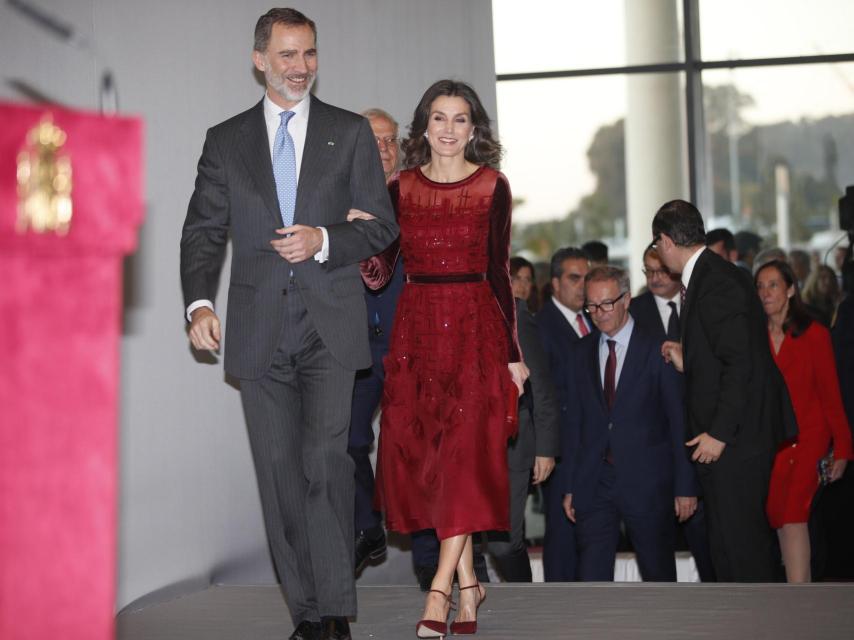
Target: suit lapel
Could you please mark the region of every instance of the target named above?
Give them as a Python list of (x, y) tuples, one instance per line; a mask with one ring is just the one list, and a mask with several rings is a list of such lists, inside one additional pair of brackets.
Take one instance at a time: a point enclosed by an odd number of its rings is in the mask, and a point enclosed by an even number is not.
[(336, 136), (335, 122), (331, 111), (326, 104), (311, 95), (311, 99), (305, 144), (300, 169), (295, 210), (295, 223), (311, 224), (307, 210), (307, 204), (311, 194), (310, 189), (317, 185), (321, 175), (329, 170), (328, 162), (330, 158), (330, 153), (334, 152)]
[(592, 345), (590, 349), (591, 365), (589, 369), (593, 374), (594, 378), (592, 386), (595, 390), (596, 397), (603, 411), (608, 415), (608, 409), (604, 398), (603, 375), (600, 362), (599, 354), (600, 340), (598, 336), (590, 341)]
[(241, 127), (242, 134), (240, 138), (239, 153), (250, 175), (255, 183), (258, 192), (271, 215), (281, 225), (281, 217), (269, 149), (269, 144), (264, 116), (262, 99), (250, 112)]
[(644, 359), (643, 344), (637, 334), (639, 327), (635, 322), (629, 342), (626, 354), (615, 391), (614, 406), (614, 411), (622, 397), (628, 394), (629, 387), (621, 383), (625, 380), (637, 380), (638, 377), (636, 372), (639, 370)]
[(703, 251), (696, 262), (686, 294), (686, 298), (682, 307), (680, 317), (680, 326), (682, 334), (681, 340), (683, 348), (683, 354), (689, 351), (686, 346), (689, 341), (689, 337), (694, 324), (694, 308), (703, 280), (709, 268), (708, 259), (708, 251)]

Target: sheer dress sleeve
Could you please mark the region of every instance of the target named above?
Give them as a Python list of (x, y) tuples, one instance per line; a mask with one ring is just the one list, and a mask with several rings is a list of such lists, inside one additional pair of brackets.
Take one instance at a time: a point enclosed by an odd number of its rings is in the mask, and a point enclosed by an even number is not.
[(508, 338), (508, 363), (522, 362), (517, 333), (515, 302), (511, 290), (509, 271), (509, 258), (512, 198), (509, 184), (504, 174), (499, 174), (489, 214), (490, 225), (489, 229), (487, 278), (490, 284), (506, 326)]

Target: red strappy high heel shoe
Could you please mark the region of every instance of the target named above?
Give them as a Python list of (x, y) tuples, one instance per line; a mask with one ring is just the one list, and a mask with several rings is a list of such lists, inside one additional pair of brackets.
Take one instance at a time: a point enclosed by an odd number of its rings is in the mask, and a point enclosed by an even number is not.
[[(416, 626), (416, 634), (418, 638), (444, 638), (447, 634), (448, 627), (447, 620), (437, 620), (421, 619)], [(450, 610), (455, 605), (451, 599), (451, 595), (439, 590), (434, 589), (430, 589), (428, 593), (437, 593), (442, 595), (446, 601)]]
[[(477, 619), (470, 621), (464, 621), (460, 622), (456, 621), (451, 622), (450, 627), (450, 633), (453, 635), (471, 635), (476, 633), (477, 629)], [(481, 592), (481, 586), (478, 581), (474, 584), (466, 587), (460, 587), (460, 591), (476, 588), (478, 589), (478, 598), (475, 607), (475, 614), (476, 616), (477, 610), (484, 601), (486, 596), (485, 591)]]

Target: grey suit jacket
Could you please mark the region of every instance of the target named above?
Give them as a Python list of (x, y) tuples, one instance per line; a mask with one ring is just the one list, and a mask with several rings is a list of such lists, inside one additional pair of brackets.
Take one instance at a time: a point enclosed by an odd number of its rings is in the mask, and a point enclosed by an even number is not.
[[(201, 299), (214, 300), (229, 234), (233, 250), (225, 342), (225, 371), (238, 378), (257, 379), (267, 371), (280, 338), (285, 312), (284, 297), (292, 272), (317, 333), (331, 353), (345, 368), (358, 369), (371, 366), (363, 288), (357, 261), (380, 252), (396, 238), (398, 231), (374, 137), (367, 121), (360, 116), (326, 104), (312, 96), (296, 199), (295, 224), (327, 227), (329, 238), (329, 260), (323, 264), (311, 259), (291, 265), (279, 256), (269, 243), (282, 227), (262, 103), (208, 130), (181, 238), (181, 273), (185, 304)], [(375, 215), (377, 220), (346, 222), (349, 208), (357, 208)]]
[(542, 345), (535, 318), (527, 309), (525, 302), (516, 298), (518, 336), (524, 360), (530, 371), (530, 376), (525, 385), (525, 394), (520, 398), (518, 436), (508, 445), (508, 465), (511, 470), (527, 470), (533, 466), (535, 456), (555, 457), (560, 454), (558, 419), (559, 411), (548, 357)]

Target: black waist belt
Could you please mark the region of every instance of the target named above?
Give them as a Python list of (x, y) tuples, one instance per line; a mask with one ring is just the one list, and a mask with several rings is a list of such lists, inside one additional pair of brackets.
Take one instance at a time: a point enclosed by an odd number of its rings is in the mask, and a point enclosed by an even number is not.
[(408, 283), (421, 284), (458, 283), (464, 283), (481, 282), (486, 280), (486, 273), (462, 273), (460, 274), (406, 274), (406, 280)]

